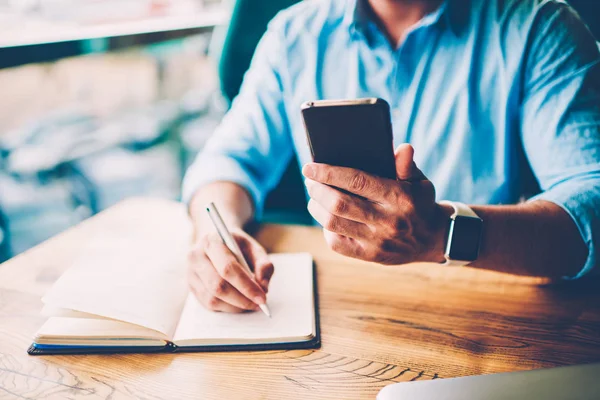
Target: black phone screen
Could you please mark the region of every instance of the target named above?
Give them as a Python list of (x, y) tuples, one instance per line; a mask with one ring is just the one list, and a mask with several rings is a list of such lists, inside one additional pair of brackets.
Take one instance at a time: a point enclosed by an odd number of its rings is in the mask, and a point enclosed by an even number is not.
[(332, 104), (328, 102), (320, 106), (319, 102), (307, 103), (303, 108), (302, 113), (309, 143), (314, 161), (320, 163), (357, 169), (383, 178), (396, 179), (393, 139), (389, 106), (384, 100), (378, 99), (372, 103), (340, 104)]

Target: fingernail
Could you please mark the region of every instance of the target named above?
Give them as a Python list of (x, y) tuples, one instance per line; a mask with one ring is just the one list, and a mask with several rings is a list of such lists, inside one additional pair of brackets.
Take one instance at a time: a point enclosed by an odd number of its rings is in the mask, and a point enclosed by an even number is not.
[(303, 168), (303, 175), (308, 178), (314, 178), (315, 174), (315, 169), (313, 165), (311, 164), (306, 164)]
[(264, 305), (266, 302), (267, 301), (263, 298), (259, 296), (256, 296), (253, 300), (256, 304), (260, 306), (260, 305)]

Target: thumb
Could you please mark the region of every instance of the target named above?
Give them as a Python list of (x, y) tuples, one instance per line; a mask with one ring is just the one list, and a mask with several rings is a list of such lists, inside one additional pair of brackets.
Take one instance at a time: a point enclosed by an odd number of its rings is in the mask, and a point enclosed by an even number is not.
[(268, 292), (268, 287), (272, 276), (274, 272), (274, 267), (268, 256), (266, 251), (255, 239), (245, 233), (241, 244), (242, 250), (253, 270), (254, 276), (257, 282), (266, 293)]
[(269, 284), (274, 272), (274, 267), (271, 261), (267, 258), (263, 258), (255, 261), (255, 274), (256, 280), (263, 290), (267, 293), (268, 291)]
[(405, 143), (398, 146), (395, 152), (396, 172), (398, 180), (421, 180), (426, 179), (424, 175), (417, 167), (414, 161), (414, 148), (409, 144)]

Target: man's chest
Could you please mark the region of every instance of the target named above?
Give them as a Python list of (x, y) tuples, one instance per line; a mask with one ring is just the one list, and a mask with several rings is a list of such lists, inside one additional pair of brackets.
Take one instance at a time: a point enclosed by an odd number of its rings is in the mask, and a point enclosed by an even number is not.
[[(318, 99), (338, 99), (376, 97), (384, 99), (390, 104), (395, 145), (406, 142), (412, 143), (416, 150), (416, 160), (423, 170), (434, 178), (447, 179), (444, 171), (460, 169), (464, 179), (478, 180), (488, 186), (499, 186), (506, 179), (498, 165), (511, 163), (510, 155), (505, 151), (515, 137), (519, 127), (513, 124), (518, 115), (518, 101), (514, 97), (517, 66), (503, 65), (502, 56), (492, 49), (466, 43), (457, 43), (455, 39), (436, 38), (408, 45), (396, 52), (385, 46), (370, 47), (363, 43), (338, 44), (334, 42), (324, 49), (319, 49), (317, 56), (294, 60), (289, 69), (293, 76), (287, 94), (286, 109), (294, 142), (301, 162), (309, 162), (310, 152), (306, 144), (304, 128), (299, 110), (304, 101)], [(370, 132), (365, 132), (366, 141)]]
[(299, 111), (301, 103), (308, 100), (377, 97), (386, 100), (390, 105), (396, 143), (416, 141), (425, 147), (428, 141), (439, 139), (441, 135), (462, 136), (473, 131), (504, 131), (507, 114), (518, 112), (516, 99), (510, 98), (514, 88), (517, 66), (504, 65), (501, 55), (492, 49), (482, 49), (467, 42), (462, 43), (454, 38), (433, 38), (414, 43), (408, 42), (397, 51), (383, 45), (372, 47), (363, 42), (342, 44), (333, 42), (324, 49), (317, 48), (317, 56), (292, 60), (290, 67), (291, 78), (286, 106), (292, 130), (296, 133), (304, 131)]

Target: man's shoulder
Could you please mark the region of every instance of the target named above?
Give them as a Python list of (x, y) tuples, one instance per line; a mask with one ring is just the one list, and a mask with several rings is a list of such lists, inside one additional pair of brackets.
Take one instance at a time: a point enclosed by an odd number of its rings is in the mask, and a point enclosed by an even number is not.
[(332, 30), (343, 22), (349, 0), (305, 0), (278, 13), (276, 17), (270, 22), (270, 28), (279, 31), (289, 40), (293, 40), (300, 35), (320, 36), (323, 32)]
[[(485, 2), (481, 2), (482, 5), (493, 8), (498, 14), (496, 15), (500, 18), (508, 14), (521, 13), (528, 13), (547, 7), (555, 8), (558, 7), (568, 7), (568, 3), (564, 0), (486, 0)], [(477, 2), (474, 0), (470, 0), (468, 1)]]
[[(568, 4), (562, 0), (488, 0), (481, 2), (474, 0), (467, 0), (473, 3), (473, 12), (471, 16), (471, 26), (477, 26), (486, 29), (491, 39), (498, 37), (505, 46), (515, 49), (520, 45), (525, 45), (533, 30), (537, 27), (546, 25), (551, 20), (558, 16), (575, 15)], [(482, 25), (481, 21), (485, 21)]]
[(479, 3), (479, 7), (487, 12), (488, 16), (492, 17), (497, 23), (530, 20), (540, 15), (544, 15), (566, 9), (570, 7), (565, 0), (487, 0), (484, 2), (477, 2), (474, 0), (468, 0)]

